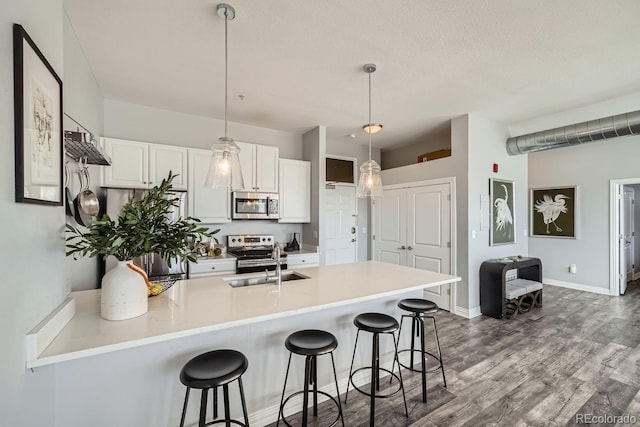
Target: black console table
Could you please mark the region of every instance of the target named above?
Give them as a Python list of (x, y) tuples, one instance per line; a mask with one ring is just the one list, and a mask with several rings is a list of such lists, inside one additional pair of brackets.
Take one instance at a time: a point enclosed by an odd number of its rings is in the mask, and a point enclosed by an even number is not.
[(481, 313), (488, 316), (501, 319), (505, 317), (506, 312), (505, 283), (506, 272), (510, 270), (517, 270), (518, 279), (526, 279), (542, 283), (542, 267), (540, 259), (529, 257), (523, 257), (511, 262), (503, 262), (499, 259), (488, 260), (482, 263), (480, 269), (480, 299)]

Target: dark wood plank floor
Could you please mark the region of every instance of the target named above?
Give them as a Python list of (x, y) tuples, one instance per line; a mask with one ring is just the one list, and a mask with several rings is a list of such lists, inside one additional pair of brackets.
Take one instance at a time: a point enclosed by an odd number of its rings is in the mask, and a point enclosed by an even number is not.
[[(635, 416), (640, 425), (640, 280), (631, 283), (624, 297), (612, 297), (549, 286), (544, 288), (544, 306), (510, 320), (499, 320), (482, 316), (469, 320), (443, 312), (438, 314), (438, 325), (444, 358), (448, 387), (444, 388), (439, 373), (430, 373), (428, 379), (428, 405), (422, 404), (420, 375), (403, 369), (410, 417), (405, 418), (401, 396), (378, 400), (376, 406), (376, 425), (383, 427), (408, 426), (543, 426), (584, 425), (578, 414), (606, 415), (613, 416), (628, 414)], [(350, 392), (348, 405), (343, 405), (346, 427), (369, 426), (369, 405), (366, 396)], [(326, 402), (321, 405), (322, 417), (314, 426), (325, 426), (334, 413), (332, 404)], [(299, 417), (292, 416), (292, 425), (300, 425)]]

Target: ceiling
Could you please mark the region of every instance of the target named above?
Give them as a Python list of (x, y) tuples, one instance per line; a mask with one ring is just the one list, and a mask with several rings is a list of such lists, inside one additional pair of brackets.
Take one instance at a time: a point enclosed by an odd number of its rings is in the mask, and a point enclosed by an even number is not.
[[(229, 121), (300, 133), (318, 125), (326, 125), (328, 138), (363, 144), (368, 141), (360, 127), (368, 121), (368, 79), (361, 66), (372, 61), (379, 68), (372, 76), (372, 121), (384, 123), (384, 130), (372, 138), (374, 147), (388, 148), (427, 139), (430, 134), (442, 133), (451, 118), (470, 112), (507, 124), (593, 103), (640, 90), (640, 25), (640, 1), (618, 0), (614, 4), (600, 0), (347, 0), (227, 0), (236, 10), (237, 18), (229, 23)], [(216, 15), (216, 0), (64, 0), (65, 9), (105, 98), (220, 119), (224, 118), (224, 20)]]

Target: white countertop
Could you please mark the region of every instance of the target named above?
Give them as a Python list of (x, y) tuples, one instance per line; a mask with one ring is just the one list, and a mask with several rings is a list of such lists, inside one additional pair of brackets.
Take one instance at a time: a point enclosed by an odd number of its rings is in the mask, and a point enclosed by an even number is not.
[(93, 290), (73, 292), (70, 296), (76, 300), (76, 314), (37, 359), (27, 361), (27, 367), (36, 367), (144, 345), (211, 331), (312, 311), (404, 293), (413, 290), (459, 281), (458, 277), (374, 261), (358, 263), (306, 268), (300, 271), (310, 279), (283, 282), (281, 286), (270, 284), (233, 288), (220, 277), (209, 277), (180, 281), (163, 294), (149, 299), (149, 309), (146, 314), (136, 318), (120, 321), (107, 321), (100, 317), (100, 290)]

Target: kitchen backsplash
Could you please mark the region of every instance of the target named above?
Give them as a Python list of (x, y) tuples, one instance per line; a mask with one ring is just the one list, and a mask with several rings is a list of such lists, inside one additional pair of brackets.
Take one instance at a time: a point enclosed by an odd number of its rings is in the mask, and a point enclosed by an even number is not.
[[(226, 235), (255, 234), (267, 234), (274, 235), (277, 242), (286, 244), (293, 239), (293, 233), (302, 233), (302, 224), (282, 224), (275, 221), (261, 220), (234, 220), (233, 222), (224, 224), (204, 224), (212, 230), (220, 228), (220, 231), (215, 236), (221, 244), (227, 245)], [(300, 244), (304, 243), (299, 241)]]

